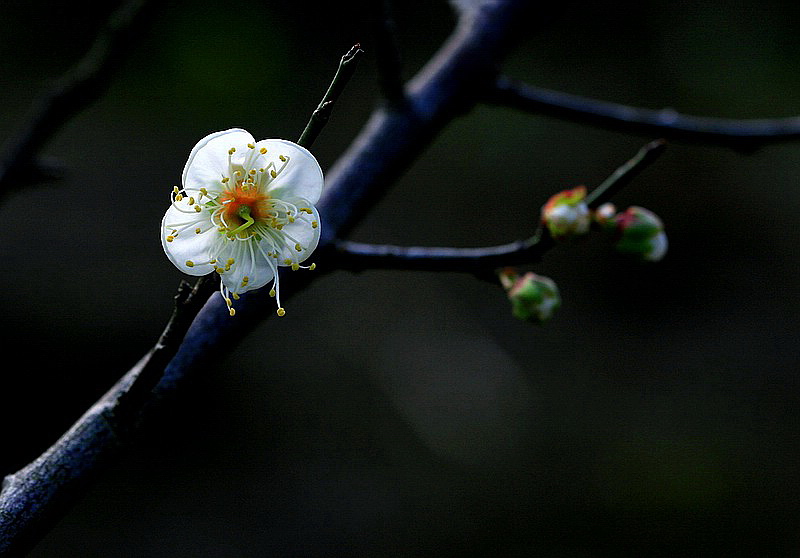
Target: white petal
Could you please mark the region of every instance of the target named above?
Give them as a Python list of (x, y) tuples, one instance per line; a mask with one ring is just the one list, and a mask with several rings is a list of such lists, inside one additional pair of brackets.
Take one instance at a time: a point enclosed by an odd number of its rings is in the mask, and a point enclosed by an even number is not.
[(247, 144), (254, 142), (253, 137), (245, 130), (235, 128), (213, 133), (200, 140), (192, 150), (183, 171), (182, 180), (184, 188), (197, 189), (204, 187), (209, 190), (220, 191), (221, 187), (220, 179), (228, 173), (228, 163), (229, 149), (234, 146), (239, 153), (247, 149)]
[[(273, 268), (267, 262), (265, 257), (258, 249), (256, 241), (252, 239), (247, 241), (226, 241), (224, 250), (219, 258), (222, 265), (230, 258), (234, 258), (234, 263), (229, 270), (220, 275), (224, 285), (233, 293), (241, 293), (262, 287), (272, 280), (274, 276)], [(244, 285), (242, 284), (244, 277), (248, 277), (248, 282)]]
[[(279, 260), (281, 264), (288, 258), (299, 263), (307, 259), (316, 248), (320, 237), (321, 225), (319, 216), (314, 207), (312, 206), (313, 215), (302, 213), (297, 216), (295, 222), (284, 225), (282, 232), (294, 239), (291, 243), (287, 241), (287, 245), (281, 248)], [(301, 244), (301, 251), (297, 251), (295, 243)], [(315, 229), (312, 225), (312, 221), (316, 221), (318, 225)]]
[[(315, 205), (321, 195), (324, 182), (322, 170), (313, 155), (306, 149), (288, 140), (276, 139), (269, 139), (258, 142), (257, 147), (266, 147), (273, 160), (282, 155), (289, 158), (287, 165), (270, 184), (268, 190), (269, 195), (278, 199), (302, 198)], [(280, 161), (274, 163), (280, 167)]]
[[(193, 218), (191, 214), (183, 213), (171, 205), (162, 220), (161, 233), (162, 246), (167, 256), (173, 264), (186, 274), (197, 276), (204, 275), (214, 270), (213, 265), (206, 263), (210, 260), (214, 242), (219, 233), (216, 231), (216, 227), (212, 227), (207, 212), (197, 213), (196, 222), (186, 227), (170, 242), (165, 239), (170, 234), (173, 227), (167, 227), (168, 224), (188, 222)], [(194, 233), (197, 226), (206, 232), (199, 234)], [(187, 261), (193, 262), (193, 266), (187, 265)]]

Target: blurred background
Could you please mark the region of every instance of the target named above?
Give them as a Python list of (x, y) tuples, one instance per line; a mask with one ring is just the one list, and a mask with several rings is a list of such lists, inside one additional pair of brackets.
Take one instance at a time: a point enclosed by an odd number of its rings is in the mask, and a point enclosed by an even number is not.
[[(184, 393), (31, 554), (36, 557), (484, 556), (488, 557), (797, 556), (800, 549), (800, 425), (798, 252), (800, 143), (788, 141), (745, 154), (719, 147), (677, 142), (615, 199), (618, 206), (643, 205), (665, 220), (671, 249), (662, 263), (642, 266), (615, 255), (600, 237), (555, 248), (535, 270), (557, 281), (564, 305), (549, 324), (539, 327), (514, 320), (502, 289), (460, 274), (383, 271), (329, 274), (286, 304), (286, 318), (266, 320)], [(358, 40), (368, 52), (313, 149), (324, 170), (336, 160), (363, 124), (378, 99), (370, 26), (360, 3), (224, 2), (203, 0), (164, 2), (100, 100), (71, 120), (42, 152), (67, 166), (65, 178), (15, 192), (0, 205), (0, 306), (5, 364), (0, 381), (1, 473), (15, 471), (40, 453), (153, 345), (168, 316), (180, 276), (159, 247), (158, 226), (191, 147), (208, 132), (239, 126), (263, 137), (296, 138), (327, 87), (340, 56)], [(695, 114), (741, 118), (800, 115), (800, 4), (791, 1), (704, 2), (562, 3), (551, 22), (530, 21), (531, 32), (503, 66), (507, 74), (537, 85), (612, 101)], [(483, 105), (448, 128), (352, 235), (356, 241), (468, 246), (504, 243), (531, 234), (540, 206), (552, 192), (578, 184), (595, 186), (651, 139)], [(0, 7), (0, 132), (4, 141), (22, 124), (32, 97), (79, 60), (116, 4), (8, 1)], [(456, 19), (445, 0), (394, 3), (406, 78), (414, 74), (450, 32)]]

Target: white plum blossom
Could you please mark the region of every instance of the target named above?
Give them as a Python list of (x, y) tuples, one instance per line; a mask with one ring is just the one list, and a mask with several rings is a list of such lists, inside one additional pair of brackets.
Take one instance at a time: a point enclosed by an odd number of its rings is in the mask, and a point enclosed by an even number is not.
[(275, 296), (280, 317), (286, 312), (280, 304), (278, 267), (314, 269), (315, 265), (301, 266), (318, 245), (322, 221), (315, 206), (323, 189), (323, 174), (318, 162), (308, 150), (287, 140), (269, 139), (257, 141), (243, 129), (231, 129), (211, 134), (200, 140), (191, 152), (182, 174), (182, 188), (174, 187), (171, 196), (172, 202), (161, 223), (161, 240), (165, 253), (175, 266), (187, 274), (197, 276), (215, 272), (220, 275), (220, 291), (231, 315), (235, 314), (231, 299), (238, 300), (239, 294), (273, 283), (270, 295)]

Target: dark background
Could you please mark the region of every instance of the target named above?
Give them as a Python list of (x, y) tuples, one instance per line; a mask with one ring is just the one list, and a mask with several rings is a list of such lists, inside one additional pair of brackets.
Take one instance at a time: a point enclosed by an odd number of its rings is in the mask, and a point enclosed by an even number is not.
[[(619, 206), (644, 205), (663, 217), (672, 244), (664, 262), (642, 266), (614, 255), (599, 237), (555, 248), (535, 270), (556, 280), (564, 306), (543, 328), (515, 321), (501, 289), (458, 274), (397, 272), (333, 273), (287, 303), (287, 317), (267, 320), (193, 385), (37, 548), (35, 557), (461, 556), (544, 557), (649, 556), (797, 556), (800, 546), (798, 328), (799, 145), (788, 141), (745, 154), (719, 147), (673, 141), (665, 154), (615, 199)], [(313, 150), (325, 170), (353, 139), (378, 98), (368, 24), (359, 4), (332, 3), (328, 8), (300, 2), (209, 2), (165, 2), (102, 99), (68, 123), (43, 152), (68, 165), (65, 179), (17, 192), (0, 206), (0, 307), (5, 363), (0, 381), (1, 472), (12, 472), (39, 454), (150, 347), (163, 327), (180, 274), (163, 255), (158, 240), (159, 223), (192, 145), (209, 132), (239, 125), (262, 137), (296, 138), (322, 94), (342, 53), (359, 40), (368, 52)], [(531, 34), (504, 65), (508, 74), (542, 86), (619, 102), (705, 115), (749, 118), (800, 115), (800, 6), (795, 2), (564, 3), (544, 29), (532, 19)], [(361, 241), (465, 246), (501, 243), (531, 234), (541, 203), (553, 192), (577, 184), (597, 185), (650, 138), (482, 106), (447, 129), (352, 236)], [(7, 138), (22, 123), (32, 96), (81, 57), (113, 5), (12, 0), (0, 8), (0, 133)], [(447, 3), (396, 2), (398, 35), (409, 78), (435, 50), (455, 22)]]

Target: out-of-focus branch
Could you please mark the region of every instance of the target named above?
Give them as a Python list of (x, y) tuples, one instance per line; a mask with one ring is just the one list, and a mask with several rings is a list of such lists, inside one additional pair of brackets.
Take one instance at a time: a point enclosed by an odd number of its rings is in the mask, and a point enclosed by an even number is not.
[(42, 165), (39, 160), (40, 150), (61, 128), (73, 116), (96, 100), (101, 95), (115, 70), (120, 67), (123, 58), (135, 42), (135, 37), (152, 14), (157, 3), (150, 0), (126, 0), (110, 17), (98, 34), (90, 49), (80, 61), (34, 100), (30, 113), (17, 132), (6, 141), (0, 156), (0, 198), (13, 190), (54, 174), (52, 164)]
[(402, 59), (397, 41), (395, 24), (392, 13), (390, 0), (377, 0), (371, 4), (375, 12), (373, 19), (374, 48), (378, 74), (378, 84), (385, 100), (391, 105), (401, 105), (405, 98), (404, 87), (402, 75)]
[[(377, 245), (343, 240), (336, 242), (337, 261), (340, 268), (358, 271), (368, 269), (394, 269), (477, 273), (502, 267), (536, 263), (555, 243), (545, 228), (541, 227), (531, 238), (494, 246), (461, 248), (447, 247), (412, 247), (389, 245)], [(595, 208), (607, 201), (663, 152), (667, 142), (656, 140), (642, 147), (635, 156), (617, 169), (602, 183), (588, 194), (586, 201), (589, 208)]]
[(672, 109), (656, 110), (625, 105), (537, 87), (502, 76), (497, 79), (494, 87), (488, 89), (484, 100), (489, 103), (511, 107), (532, 113), (550, 115), (585, 124), (593, 124), (617, 130), (643, 133), (648, 135), (729, 146), (739, 149), (751, 149), (766, 143), (800, 139), (800, 117), (760, 119), (738, 119), (692, 116), (679, 113)]

